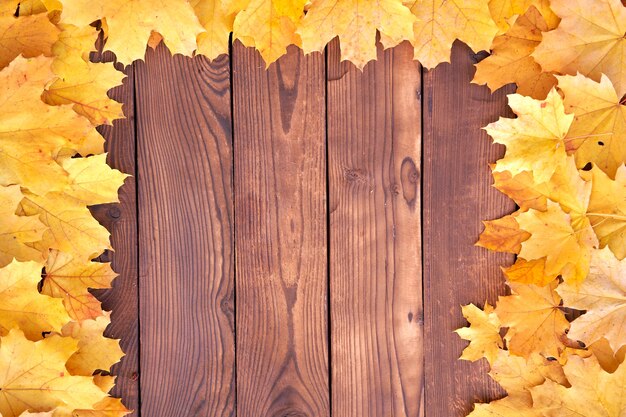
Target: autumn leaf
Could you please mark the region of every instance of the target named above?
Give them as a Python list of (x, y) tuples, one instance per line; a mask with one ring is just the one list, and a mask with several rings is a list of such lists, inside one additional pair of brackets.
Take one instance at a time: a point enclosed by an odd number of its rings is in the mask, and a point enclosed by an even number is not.
[(528, 358), (532, 353), (538, 353), (558, 358), (560, 349), (564, 348), (565, 331), (569, 328), (569, 324), (560, 308), (561, 299), (554, 290), (558, 283), (554, 281), (549, 285), (542, 287), (513, 283), (508, 283), (513, 295), (499, 297), (495, 312), (500, 319), (502, 327), (509, 327), (505, 337), (509, 351), (513, 354)]
[(545, 71), (554, 71), (563, 74), (575, 75), (579, 72), (597, 81), (605, 74), (611, 79), (619, 96), (623, 95), (626, 90), (626, 40), (623, 36), (626, 32), (626, 9), (619, 0), (550, 0), (550, 6), (562, 20), (555, 30), (544, 34), (543, 39), (532, 55)]
[[(608, 373), (601, 368), (593, 356), (585, 359), (577, 356), (571, 356), (563, 368), (564, 372), (571, 387), (566, 387), (550, 380), (546, 380), (543, 384), (530, 389), (535, 408), (547, 417), (575, 416), (594, 417), (620, 417), (626, 414), (626, 367), (624, 363), (613, 373)], [(563, 414), (566, 409), (567, 414)]]
[(570, 280), (574, 282), (580, 282), (586, 277), (589, 267), (591, 249), (597, 246), (597, 239), (588, 221), (582, 221), (574, 228), (571, 215), (566, 213), (556, 203), (549, 203), (546, 212), (539, 211), (532, 209), (515, 217), (521, 229), (531, 234), (529, 239), (521, 243), (522, 248), (519, 253), (520, 257), (527, 261), (545, 258), (545, 274), (548, 279), (553, 279), (560, 275), (566, 280)]
[(112, 280), (117, 276), (108, 263), (88, 262), (74, 259), (70, 254), (53, 250), (49, 255), (45, 267), (45, 273), (43, 278), (42, 293), (54, 297), (63, 299), (63, 303), (72, 320), (81, 321), (87, 319), (94, 319), (102, 315), (101, 305), (99, 300), (88, 291), (88, 289), (99, 289), (110, 288)]
[(488, 5), (488, 0), (454, 0), (442, 1), (420, 0), (408, 0), (404, 2), (416, 17), (411, 43), (414, 47), (414, 56), (425, 68), (433, 68), (442, 62), (450, 62), (450, 52), (453, 42), (457, 39), (465, 43), (474, 51), (488, 50), (498, 31), (498, 27), (491, 17)]
[(44, 258), (41, 252), (28, 245), (41, 239), (46, 227), (36, 216), (17, 216), (15, 213), (21, 200), (23, 195), (18, 185), (4, 187), (0, 186), (0, 267), (7, 265), (14, 259), (21, 261), (28, 261), (30, 260), (43, 262)]
[(512, 282), (527, 284), (531, 284), (539, 286), (543, 286), (547, 285), (554, 280), (554, 276), (546, 274), (545, 269), (545, 258), (542, 258), (528, 261), (518, 257), (513, 265), (502, 269), (507, 279)]
[(587, 215), (600, 243), (600, 248), (608, 246), (619, 260), (626, 258), (626, 166), (622, 165), (616, 172), (614, 181), (601, 170), (595, 167), (589, 172), (585, 172), (588, 178), (592, 180), (592, 190)]
[(41, 279), (41, 264), (34, 262), (22, 262), (15, 261), (0, 269), (0, 335), (5, 335), (13, 328), (18, 328), (25, 333), (26, 337), (32, 340), (40, 340), (45, 332), (59, 332), (64, 324), (70, 321), (61, 301), (38, 292), (38, 284)]
[(11, 330), (8, 335), (0, 339), (0, 369), (4, 369), (0, 374), (0, 412), (3, 417), (18, 417), (23, 411), (40, 412), (52, 411), (56, 406), (68, 405), (72, 408), (91, 408), (96, 403), (106, 398), (106, 394), (94, 384), (92, 377), (70, 376), (65, 367), (65, 362), (77, 349), (78, 341), (55, 335), (36, 342), (26, 340), (20, 330)]
[(599, 83), (579, 74), (575, 76), (557, 76), (559, 87), (564, 93), (565, 112), (573, 113), (575, 117), (565, 140), (568, 153), (574, 153), (578, 167), (583, 168), (589, 163), (593, 163), (613, 179), (618, 168), (626, 162), (626, 115), (626, 107), (622, 103), (609, 79), (603, 75)]
[[(288, 45), (301, 45), (300, 37), (296, 33), (297, 26), (304, 14), (304, 6), (308, 0), (294, 0), (290, 1), (274, 0), (251, 0), (246, 8), (238, 13), (234, 21), (233, 32), (233, 37), (240, 40), (245, 46), (254, 47), (259, 51), (267, 66), (285, 54)], [(318, 32), (317, 37), (323, 35)], [(327, 28), (329, 34), (331, 29)]]
[(34, 193), (39, 194), (62, 189), (67, 185), (68, 176), (55, 159), (63, 149), (69, 149), (75, 152), (101, 153), (104, 140), (92, 127), (88, 120), (78, 115), (68, 106), (53, 107), (47, 105), (39, 99), (44, 87), (54, 76), (50, 69), (51, 58), (40, 57), (31, 59), (17, 58), (6, 68), (0, 72), (0, 156), (0, 185), (7, 185), (19, 184)]
[(69, 372), (73, 375), (91, 376), (98, 370), (109, 372), (111, 367), (120, 360), (123, 355), (124, 355), (119, 345), (119, 340), (104, 337), (103, 334), (106, 328), (110, 323), (110, 313), (106, 313), (95, 319), (90, 319), (79, 322), (74, 321), (67, 324), (63, 328), (61, 334), (67, 337), (71, 337), (79, 341), (78, 345), (78, 349), (67, 361), (66, 366)]
[(509, 171), (513, 176), (525, 171), (531, 172), (538, 183), (547, 182), (552, 176), (557, 168), (564, 165), (566, 157), (564, 139), (572, 122), (574, 116), (565, 114), (562, 97), (553, 89), (549, 93), (545, 101), (541, 101), (515, 94), (508, 95), (509, 105), (517, 115), (516, 119), (502, 118), (484, 128), (496, 143), (504, 144), (507, 148), (505, 157), (497, 162), (494, 172)]
[(196, 37), (204, 30), (189, 3), (184, 0), (114, 0), (94, 2), (89, 0), (61, 0), (63, 7), (61, 18), (61, 23), (84, 27), (99, 19), (105, 19), (108, 37), (105, 48), (115, 53), (118, 61), (127, 64), (144, 57), (148, 41), (153, 31), (163, 36), (164, 42), (173, 55), (178, 53), (190, 56), (196, 48)]
[(470, 326), (454, 330), (462, 339), (470, 341), (469, 345), (465, 348), (460, 358), (466, 360), (475, 361), (485, 357), (489, 363), (493, 363), (499, 351), (503, 346), (503, 342), (500, 333), (500, 322), (497, 315), (494, 312), (494, 308), (486, 302), (483, 310), (472, 304), (467, 305), (462, 307), (463, 314), (470, 324)]
[(95, 404), (91, 410), (79, 409), (73, 411), (72, 417), (122, 417), (128, 415), (131, 411), (129, 410), (123, 405), (121, 400), (117, 398), (108, 397)]
[(536, 8), (540, 13), (543, 20), (547, 23), (548, 27), (553, 28), (557, 27), (560, 20), (551, 9), (549, 0), (489, 0), (489, 7), (490, 13), (500, 29), (500, 33), (505, 33), (510, 27), (510, 19), (516, 16), (523, 16), (532, 7)]
[(308, 53), (316, 51), (321, 52), (329, 41), (338, 36), (340, 41), (341, 55), (341, 61), (348, 60), (354, 64), (357, 68), (362, 69), (367, 62), (376, 59), (376, 29), (380, 32), (382, 45), (386, 48), (396, 46), (404, 40), (413, 39), (413, 25), (415, 18), (407, 7), (402, 4), (402, 0), (314, 0), (296, 32), (301, 36), (303, 52)]
[(616, 352), (626, 344), (626, 285), (626, 260), (618, 261), (609, 249), (605, 248), (604, 250), (597, 250), (592, 253), (590, 272), (586, 280), (579, 285), (564, 283), (557, 288), (557, 292), (563, 299), (566, 306), (580, 310), (587, 310), (584, 314), (573, 321), (568, 335), (570, 338), (583, 341), (588, 346), (604, 338), (608, 340), (611, 349)]
[(552, 74), (543, 72), (540, 66), (531, 55), (541, 40), (542, 34), (550, 29), (541, 14), (535, 7), (531, 6), (525, 14), (517, 18), (512, 26), (506, 33), (495, 38), (491, 47), (491, 55), (476, 64), (476, 72), (472, 82), (476, 84), (487, 84), (492, 92), (512, 82), (518, 84), (517, 94), (528, 96), (537, 99), (545, 99), (548, 93), (556, 84), (556, 79)]
[(52, 84), (48, 85), (42, 95), (43, 101), (51, 105), (71, 104), (77, 113), (88, 118), (93, 125), (112, 124), (113, 120), (123, 117), (122, 105), (108, 97), (107, 91), (116, 86), (121, 84), (124, 74), (118, 71), (110, 64), (88, 62), (88, 51), (92, 50), (98, 34), (93, 27), (88, 26), (79, 28), (71, 25), (61, 25), (63, 30), (53, 48), (55, 58), (51, 65), (52, 70), (58, 78)]
[(14, 16), (21, 2), (15, 0), (6, 0), (0, 3), (0, 69), (5, 68), (15, 58), (21, 55), (27, 58), (31, 58), (41, 55), (52, 56), (52, 46), (57, 39), (59, 31), (55, 25), (51, 23), (47, 15), (43, 13), (25, 16)]
[(230, 34), (233, 30), (235, 17), (240, 10), (231, 6), (233, 2), (226, 0), (190, 0), (193, 9), (205, 31), (201, 33), (197, 36), (197, 53), (207, 56), (211, 60), (216, 58), (222, 54), (227, 54), (229, 51), (229, 46)]
[(118, 189), (121, 187), (128, 175), (110, 167), (106, 162), (107, 154), (101, 154), (83, 158), (66, 158), (61, 161), (62, 168), (68, 173), (69, 179), (69, 186), (63, 191), (66, 195), (82, 202), (86, 205), (92, 205), (119, 202), (118, 195)]
[(92, 259), (107, 249), (111, 249), (108, 231), (94, 219), (89, 210), (85, 205), (72, 199), (63, 193), (51, 192), (43, 196), (39, 196), (31, 193), (26, 193), (21, 205), (19, 214), (28, 215), (38, 215), (41, 222), (49, 228), (44, 233), (42, 241), (33, 245), (43, 252), (51, 248), (72, 254), (78, 260), (87, 261)]
[(503, 252), (515, 253), (519, 253), (521, 249), (521, 243), (531, 237), (530, 233), (520, 229), (519, 225), (515, 218), (518, 213), (513, 213), (512, 215), (508, 215), (496, 220), (484, 221), (485, 228), (476, 244), (477, 245), (491, 250)]

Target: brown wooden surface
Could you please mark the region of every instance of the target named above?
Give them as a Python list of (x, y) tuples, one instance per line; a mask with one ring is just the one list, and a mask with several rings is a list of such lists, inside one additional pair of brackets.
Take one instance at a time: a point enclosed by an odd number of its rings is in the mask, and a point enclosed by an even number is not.
[(116, 251), (112, 258), (119, 275), (113, 290), (100, 294), (106, 308), (115, 308), (109, 335), (120, 338), (128, 356), (114, 370), (119, 376), (116, 392), (140, 417), (264, 416), (453, 417), (466, 415), (474, 401), (491, 399), (502, 393), (487, 376), (484, 362), (473, 364), (456, 360), (466, 344), (451, 331), (465, 324), (459, 305), (494, 300), (505, 291), (499, 267), (512, 259), (473, 246), (482, 227), (480, 222), (513, 209), (511, 203), (491, 187), (488, 164), (502, 153), (479, 128), (505, 114), (505, 89), (492, 95), (485, 87), (470, 85), (475, 57), (465, 46), (455, 45), (452, 64), (443, 64), (433, 71), (422, 71), (407, 44), (379, 54), (379, 60), (359, 72), (350, 63), (339, 64), (339, 47), (335, 40), (324, 55), (303, 56), (296, 48), (267, 70), (256, 52), (235, 44), (232, 69), (224, 56), (211, 63), (203, 58), (171, 57), (163, 46), (148, 51), (146, 61), (129, 68), (130, 79), (113, 94), (124, 101), (129, 118), (104, 129), (112, 165), (129, 173), (136, 173), (137, 201), (132, 178), (121, 191), (122, 205), (94, 208), (97, 217), (112, 230)]
[(145, 63), (136, 64), (136, 114), (138, 147), (139, 255), (140, 330), (141, 340), (140, 364), (141, 410), (144, 417), (234, 416), (234, 279), (232, 199), (232, 154), (230, 100), (229, 61), (224, 57), (209, 64), (205, 58), (191, 59), (176, 55), (172, 58), (162, 43), (155, 51), (148, 49)]
[(328, 136), (330, 211), (330, 283), (332, 398), (333, 415), (344, 417), (399, 417), (424, 415), (422, 399), (422, 339), (423, 335), (420, 234), (420, 112), (420, 65), (412, 60), (413, 51), (409, 44), (379, 54), (378, 61), (369, 64), (361, 74), (349, 63), (339, 64), (339, 48), (336, 40), (328, 48)]
[(266, 71), (264, 62), (257, 52), (236, 42), (232, 52), (234, 121), (237, 325), (237, 415), (242, 416), (276, 417), (281, 416), (322, 417), (329, 415), (327, 332), (327, 283), (324, 64), (323, 56), (319, 54), (306, 57), (295, 47)]
[(506, 94), (513, 91), (510, 87), (498, 91), (492, 95), (487, 87), (470, 84), (474, 71), (474, 54), (464, 45), (457, 42), (452, 52), (452, 64), (442, 64), (434, 70), (424, 73), (424, 107), (423, 220), (425, 329), (426, 407), (428, 417), (464, 416), (471, 410), (473, 402), (493, 399), (502, 393), (496, 383), (488, 379), (486, 361), (473, 363), (457, 360), (466, 344), (452, 331), (466, 324), (459, 307), (470, 302), (481, 305), (487, 300), (493, 305), (499, 295), (505, 292), (500, 266), (512, 260), (512, 255), (494, 253), (473, 245), (482, 229), (481, 220), (492, 219), (511, 211), (514, 207), (512, 201), (491, 187), (491, 175), (488, 165), (503, 154), (503, 148), (494, 145), (481, 128), (501, 116), (513, 117), (506, 110)]
[[(139, 410), (139, 387), (138, 374), (139, 352), (139, 338), (137, 322), (138, 314), (137, 261), (137, 211), (135, 175), (136, 175), (135, 156), (136, 151), (134, 105), (134, 74), (132, 66), (128, 66), (125, 72), (127, 76), (122, 84), (109, 92), (110, 97), (124, 104), (123, 108), (126, 118), (114, 121), (113, 126), (101, 126), (99, 130), (106, 140), (106, 147), (109, 165), (129, 175), (119, 193), (120, 203), (96, 206), (92, 210), (95, 216), (111, 233), (111, 242), (116, 252), (109, 251), (100, 258), (104, 261), (111, 261), (113, 269), (119, 274), (113, 283), (113, 289), (93, 291), (103, 303), (104, 310), (112, 311), (111, 324), (105, 333), (107, 337), (121, 339), (120, 344), (125, 354), (124, 360), (113, 367), (112, 372), (117, 376), (116, 385), (110, 394), (114, 396), (123, 396), (125, 405), (132, 410)], [(115, 58), (112, 54), (106, 53), (102, 56), (96, 55), (93, 61), (110, 62)], [(139, 415), (135, 412), (129, 416)]]

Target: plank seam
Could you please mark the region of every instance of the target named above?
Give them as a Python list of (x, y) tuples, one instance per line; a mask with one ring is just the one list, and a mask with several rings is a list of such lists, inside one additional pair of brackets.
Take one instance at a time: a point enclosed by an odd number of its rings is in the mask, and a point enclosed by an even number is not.
[(231, 192), (232, 210), (232, 235), (233, 277), (233, 346), (234, 350), (233, 365), (234, 393), (233, 413), (236, 417), (238, 413), (237, 401), (238, 397), (237, 343), (237, 258), (236, 241), (237, 231), (236, 210), (235, 197), (236, 193), (235, 188), (237, 183), (236, 178), (235, 159), (235, 125), (234, 100), (233, 65), (234, 59), (233, 36), (231, 31), (229, 38), (229, 70), (230, 96), (231, 142), (232, 159), (231, 170), (231, 180), (232, 188)]
[(138, 346), (137, 353), (137, 410), (135, 410), (138, 417), (140, 417), (142, 408), (141, 387), (141, 380), (142, 376), (141, 369), (141, 304), (140, 290), (141, 286), (140, 269), (139, 217), (140, 213), (139, 194), (139, 167), (138, 163), (139, 159), (138, 121), (136, 64), (131, 64), (133, 77), (132, 81), (133, 85), (133, 137), (135, 144), (135, 153), (134, 157), (135, 161), (135, 200), (136, 244), (136, 272), (137, 294), (137, 342)]
[(327, 296), (326, 302), (327, 310), (327, 345), (328, 367), (328, 403), (329, 417), (333, 416), (332, 376), (332, 347), (331, 340), (332, 336), (331, 305), (331, 239), (330, 206), (330, 183), (329, 160), (328, 98), (328, 45), (324, 49), (324, 104), (325, 116), (324, 124), (325, 130), (324, 134), (325, 140), (325, 176), (326, 182), (325, 186), (326, 194), (325, 211), (326, 209), (326, 238), (327, 286), (326, 290)]

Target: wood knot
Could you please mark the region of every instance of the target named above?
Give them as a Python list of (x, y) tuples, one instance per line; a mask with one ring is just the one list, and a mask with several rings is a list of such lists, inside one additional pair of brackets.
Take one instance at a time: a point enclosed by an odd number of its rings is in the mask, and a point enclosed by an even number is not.
[(401, 183), (403, 196), (408, 205), (412, 208), (414, 208), (416, 200), (418, 196), (418, 189), (420, 181), (420, 173), (414, 161), (409, 157), (405, 157), (401, 165)]
[(350, 168), (344, 167), (343, 172), (343, 177), (346, 182), (356, 184), (365, 184), (369, 182), (366, 174), (361, 170), (357, 168)]

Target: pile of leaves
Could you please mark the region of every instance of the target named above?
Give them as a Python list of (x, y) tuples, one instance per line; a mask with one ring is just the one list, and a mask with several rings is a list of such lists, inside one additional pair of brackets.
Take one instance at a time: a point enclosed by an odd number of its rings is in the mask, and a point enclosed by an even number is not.
[(228, 52), (229, 36), (257, 49), (269, 65), (295, 44), (308, 53), (322, 50), (330, 39), (339, 37), (342, 58), (361, 69), (376, 56), (377, 35), (385, 49), (409, 40), (417, 58), (427, 69), (449, 60), (451, 44), (458, 38), (476, 51), (491, 50), (491, 55), (478, 64), (474, 82), (495, 89), (510, 83), (518, 84), (518, 93), (509, 97), (517, 119), (501, 119), (486, 128), (495, 141), (507, 145), (507, 155), (493, 166), (495, 186), (518, 203), (519, 211), (488, 223), (478, 243), (490, 249), (518, 253), (517, 263), (504, 270), (513, 295), (501, 297), (496, 306), (462, 308), (471, 326), (457, 331), (470, 342), (462, 357), (469, 360), (487, 359), (492, 367), (490, 375), (509, 392), (508, 398), (476, 406), (472, 416), (622, 416), (626, 413), (624, 356), (626, 340), (626, 115), (623, 96), (626, 89), (626, 10), (619, 0), (309, 0), (3, 0), (0, 4), (0, 248), (0, 414), (5, 417), (42, 416), (120, 417), (129, 413), (119, 400), (107, 396), (115, 380), (107, 372), (122, 356), (118, 341), (102, 336), (111, 318), (89, 290), (109, 287), (115, 275), (109, 264), (97, 262), (97, 257), (110, 247), (109, 234), (91, 215), (88, 206), (114, 202), (126, 175), (107, 166), (101, 137), (95, 128), (123, 117), (121, 104), (110, 99), (106, 92), (122, 82), (123, 75), (110, 64), (89, 62), (98, 38), (122, 65), (144, 57), (146, 47), (164, 42), (172, 53), (205, 55), (211, 59)]

